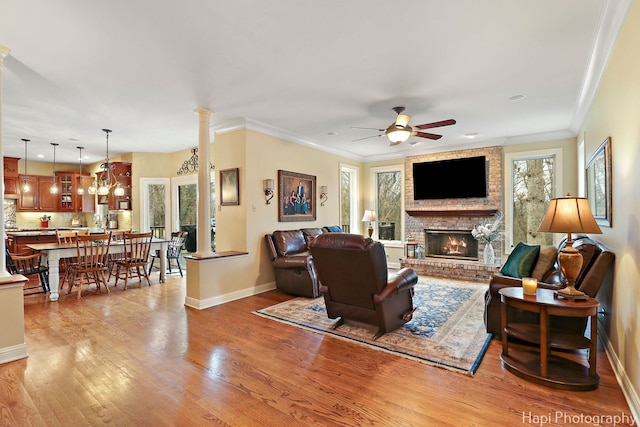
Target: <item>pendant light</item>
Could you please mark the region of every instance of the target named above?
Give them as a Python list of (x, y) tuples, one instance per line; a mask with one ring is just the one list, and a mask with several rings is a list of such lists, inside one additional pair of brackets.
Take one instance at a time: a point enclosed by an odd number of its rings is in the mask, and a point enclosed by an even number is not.
[(50, 143), (53, 147), (53, 183), (51, 187), (50, 188), (50, 193), (53, 194), (58, 194), (58, 189), (56, 175), (55, 176), (56, 168), (56, 147), (60, 144), (56, 143)]
[(106, 158), (104, 163), (100, 166), (102, 170), (100, 174), (92, 183), (88, 189), (89, 194), (108, 195), (111, 189), (113, 188), (113, 195), (117, 197), (123, 196), (125, 192), (121, 184), (114, 175), (111, 174), (111, 170), (113, 166), (109, 158), (109, 134), (113, 131), (109, 129), (102, 129), (106, 136)]
[(85, 148), (83, 147), (78, 146), (79, 152), (79, 157), (80, 173), (80, 177), (78, 181), (78, 185), (77, 192), (78, 195), (84, 195), (85, 191), (82, 184), (82, 150)]
[(27, 170), (28, 161), (27, 154), (27, 143), (31, 141), (28, 139), (23, 139), (25, 138), (21, 139), (24, 143), (25, 152), (24, 159), (24, 174), (25, 176), (22, 188), (22, 192), (26, 193), (30, 192), (30, 188), (29, 181), (27, 175), (28, 175)]

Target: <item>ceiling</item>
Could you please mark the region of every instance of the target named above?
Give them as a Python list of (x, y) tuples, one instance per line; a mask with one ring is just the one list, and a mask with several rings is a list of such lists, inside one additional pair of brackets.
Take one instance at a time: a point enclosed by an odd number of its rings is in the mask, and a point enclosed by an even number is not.
[[(581, 124), (631, 0), (402, 0), (398, 1), (366, 0), (233, 0), (124, 0), (102, 1), (74, 0), (0, 0), (0, 44), (12, 50), (4, 60), (2, 114), (4, 154), (24, 157), (22, 138), (29, 138), (29, 161), (43, 153), (43, 161), (52, 161), (52, 142), (58, 142), (57, 161), (77, 163), (79, 146), (86, 146), (87, 162), (103, 160), (105, 140), (102, 128), (113, 129), (109, 142), (111, 154), (131, 152), (170, 152), (198, 146), (198, 119), (193, 110), (199, 106), (213, 110), (212, 129), (218, 133), (245, 127), (363, 161), (491, 145), (501, 145), (574, 136)], [(393, 148), (385, 137), (353, 140), (380, 133), (350, 127), (385, 128), (396, 119), (391, 107), (404, 105), (413, 125), (453, 118), (458, 124), (428, 131), (445, 135), (438, 142), (414, 137)]]

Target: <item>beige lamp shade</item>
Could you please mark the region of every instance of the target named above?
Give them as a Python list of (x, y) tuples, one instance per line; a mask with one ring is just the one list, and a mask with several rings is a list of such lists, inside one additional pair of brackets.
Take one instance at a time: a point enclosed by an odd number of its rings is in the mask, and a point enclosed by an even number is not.
[(580, 197), (573, 197), (568, 194), (566, 197), (556, 198), (552, 199), (538, 231), (543, 232), (566, 233), (580, 233), (603, 234), (594, 217), (589, 206), (588, 199)]
[(377, 221), (377, 216), (374, 210), (365, 210), (362, 220), (364, 222), (370, 221), (369, 222), (373, 221)]

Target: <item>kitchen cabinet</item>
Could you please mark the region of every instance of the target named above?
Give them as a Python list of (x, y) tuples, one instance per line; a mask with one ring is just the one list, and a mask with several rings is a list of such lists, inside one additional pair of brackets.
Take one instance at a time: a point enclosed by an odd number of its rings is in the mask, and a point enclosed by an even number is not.
[(18, 163), (19, 159), (11, 157), (3, 157), (4, 167), (4, 196), (7, 198), (18, 198), (19, 177), (18, 168)]
[[(98, 204), (109, 204), (109, 210), (132, 210), (131, 190), (131, 163), (127, 162), (111, 162), (112, 168), (111, 173), (123, 187), (124, 191), (124, 196), (114, 196), (112, 187), (108, 195), (98, 196)], [(100, 179), (102, 172), (99, 172), (95, 175)]]
[(19, 181), (28, 183), (31, 188), (29, 192), (19, 190), (19, 194), (17, 208), (18, 211), (43, 211), (54, 212), (59, 208), (57, 203), (58, 199), (56, 194), (51, 194), (49, 190), (54, 181), (54, 176), (45, 176), (19, 175)]
[(57, 243), (57, 238), (54, 230), (53, 232), (27, 233), (22, 232), (16, 233), (7, 233), (7, 245), (11, 253), (18, 254), (30, 252), (30, 250), (26, 245), (37, 243)]
[[(92, 181), (91, 177), (87, 174), (83, 175), (73, 172), (57, 172), (56, 177), (59, 190), (57, 197), (57, 212), (93, 212), (95, 209), (94, 196), (89, 194), (87, 190)], [(80, 185), (84, 185), (85, 195), (78, 195), (77, 191)]]

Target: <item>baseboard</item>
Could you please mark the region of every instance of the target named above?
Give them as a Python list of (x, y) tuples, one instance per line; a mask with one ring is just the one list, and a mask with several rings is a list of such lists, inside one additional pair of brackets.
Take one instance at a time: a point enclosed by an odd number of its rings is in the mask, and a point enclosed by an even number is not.
[(617, 381), (630, 408), (631, 414), (635, 421), (640, 421), (640, 399), (631, 382), (620, 360), (615, 352), (605, 331), (598, 324), (598, 335), (604, 348)]
[(214, 297), (201, 300), (189, 297), (185, 297), (185, 305), (200, 310), (205, 309), (243, 298), (255, 295), (275, 289), (276, 289), (275, 282), (270, 282), (268, 283), (243, 289), (229, 293)]
[(2, 364), (29, 357), (28, 356), (26, 343), (22, 344), (16, 345), (0, 349), (0, 364)]

